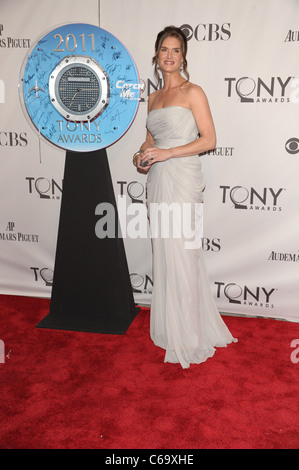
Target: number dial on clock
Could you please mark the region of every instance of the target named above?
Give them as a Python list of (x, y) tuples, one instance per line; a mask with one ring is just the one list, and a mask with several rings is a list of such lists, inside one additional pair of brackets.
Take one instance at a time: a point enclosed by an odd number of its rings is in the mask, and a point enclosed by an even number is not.
[(104, 111), (104, 109), (108, 106), (110, 94), (109, 85), (109, 77), (98, 63), (89, 57), (79, 56), (71, 56), (64, 59), (57, 65), (51, 74), (49, 81), (49, 92), (51, 101), (53, 105), (65, 119), (73, 121), (85, 121), (92, 120)]

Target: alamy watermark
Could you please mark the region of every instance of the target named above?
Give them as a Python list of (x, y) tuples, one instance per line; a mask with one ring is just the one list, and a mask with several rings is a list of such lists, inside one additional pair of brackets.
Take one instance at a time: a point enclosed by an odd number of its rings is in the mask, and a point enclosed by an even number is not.
[(295, 348), (292, 352), (290, 356), (291, 362), (294, 364), (298, 364), (299, 362), (299, 339), (293, 339), (290, 345), (291, 348)]
[[(291, 362), (294, 364), (298, 364), (299, 362), (299, 339), (293, 339), (290, 344), (290, 347), (294, 349), (291, 353), (290, 358)], [(11, 349), (5, 357), (5, 344), (4, 341), (0, 339), (0, 364), (4, 364), (5, 362), (5, 358), (9, 358), (10, 357)]]
[(103, 202), (97, 205), (95, 211), (95, 215), (100, 216), (99, 220), (96, 222), (95, 229), (96, 236), (101, 239), (106, 238), (114, 238), (118, 237), (135, 239), (140, 238), (156, 238), (183, 239), (185, 249), (194, 249), (201, 248), (203, 235), (203, 203), (182, 203), (174, 202), (170, 204), (164, 203), (149, 203), (147, 206), (141, 203), (132, 203), (127, 206), (127, 200), (125, 196), (118, 196), (117, 208), (117, 214), (114, 206), (110, 203)]
[(7, 354), (5, 354), (5, 345), (4, 341), (0, 339), (0, 364), (4, 364), (5, 363), (5, 359), (9, 359), (12, 351), (12, 349), (9, 350)]
[(298, 103), (299, 103), (299, 80), (298, 78), (294, 78), (290, 83), (292, 88), (294, 88), (294, 89), (291, 93), (290, 97), (290, 101), (295, 104)]
[(4, 341), (0, 339), (0, 364), (3, 363), (5, 363), (5, 346)]

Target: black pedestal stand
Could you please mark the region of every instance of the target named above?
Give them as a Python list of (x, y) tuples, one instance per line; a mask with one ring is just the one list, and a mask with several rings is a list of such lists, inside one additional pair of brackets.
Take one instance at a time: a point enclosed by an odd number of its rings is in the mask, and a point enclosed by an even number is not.
[(66, 157), (65, 169), (55, 264), (50, 310), (49, 314), (36, 326), (40, 328), (56, 329), (117, 334), (124, 334), (128, 328), (138, 312), (134, 302), (124, 247), (122, 238), (118, 237), (101, 239), (96, 236), (95, 226), (100, 217), (95, 215), (95, 208), (100, 202), (110, 203), (114, 208), (117, 219), (117, 209), (107, 156), (106, 149), (83, 153), (67, 152)]

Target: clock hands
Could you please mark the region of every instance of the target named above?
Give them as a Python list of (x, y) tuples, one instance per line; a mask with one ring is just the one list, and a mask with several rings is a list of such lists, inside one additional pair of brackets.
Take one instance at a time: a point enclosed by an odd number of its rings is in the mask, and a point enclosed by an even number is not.
[(76, 92), (72, 98), (71, 99), (71, 103), (69, 104), (69, 108), (71, 108), (76, 97), (80, 91), (80, 88), (78, 88)]
[(71, 101), (69, 105), (69, 108), (71, 108), (76, 97), (81, 91), (98, 91), (98, 88), (77, 88), (77, 90), (74, 95), (71, 99)]
[(81, 90), (80, 91), (79, 87), (74, 95), (71, 99), (72, 103), (77, 95)]

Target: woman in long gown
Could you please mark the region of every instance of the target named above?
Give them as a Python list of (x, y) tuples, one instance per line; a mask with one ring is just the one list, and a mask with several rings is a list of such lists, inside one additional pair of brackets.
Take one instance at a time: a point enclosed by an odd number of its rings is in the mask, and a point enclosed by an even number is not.
[[(188, 368), (191, 363), (201, 363), (215, 354), (215, 347), (224, 347), (235, 340), (227, 328), (217, 309), (211, 292), (201, 246), (198, 242), (201, 232), (202, 215), (199, 207), (203, 200), (205, 181), (201, 168), (200, 154), (215, 147), (216, 143), (215, 130), (207, 99), (201, 87), (190, 83), (186, 60), (187, 42), (185, 35), (178, 27), (170, 26), (159, 33), (156, 40), (154, 61), (156, 74), (158, 66), (163, 76), (163, 87), (149, 96), (146, 140), (134, 157), (134, 161), (139, 171), (148, 173), (147, 184), (147, 203), (152, 237), (153, 259), (153, 291), (151, 305), (150, 334), (155, 345), (165, 349), (165, 362), (180, 363), (183, 368)], [(185, 224), (190, 226), (191, 232), (185, 233)], [(159, 211), (163, 205), (172, 210)], [(194, 235), (193, 243), (190, 243), (190, 233)], [(185, 208), (190, 220), (186, 220)], [(186, 75), (187, 79), (182, 76), (181, 71)]]

